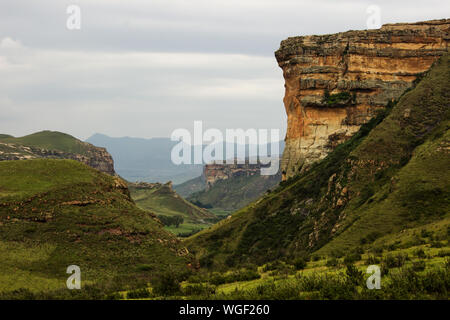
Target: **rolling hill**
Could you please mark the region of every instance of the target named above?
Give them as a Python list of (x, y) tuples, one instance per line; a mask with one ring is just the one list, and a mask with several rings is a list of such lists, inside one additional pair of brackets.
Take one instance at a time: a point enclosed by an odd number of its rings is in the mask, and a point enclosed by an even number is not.
[(218, 221), (217, 217), (206, 209), (200, 208), (179, 196), (172, 188), (171, 183), (162, 184), (158, 183), (151, 184), (149, 183), (129, 183), (128, 185), (132, 197), (138, 207), (151, 212), (160, 217), (165, 216), (171, 217), (178, 216), (182, 217), (184, 221), (179, 227), (172, 226), (167, 226), (167, 229), (177, 234), (189, 233), (209, 226), (214, 222)]
[(192, 179), (177, 185), (174, 185), (174, 190), (181, 196), (185, 198), (186, 198), (194, 193), (199, 192), (205, 189), (206, 184), (205, 177), (202, 175), (200, 176)]
[(279, 171), (279, 174), (271, 176), (263, 176), (259, 175), (249, 176), (242, 176), (234, 177), (224, 180), (220, 180), (213, 184), (211, 187), (192, 194), (187, 198), (189, 201), (202, 207), (214, 209), (216, 211), (232, 212), (246, 206), (247, 205), (261, 196), (267, 191), (277, 186), (281, 180), (281, 174)]
[[(155, 216), (138, 208), (131, 199), (126, 185), (121, 179), (107, 175), (76, 161), (48, 159), (36, 159), (19, 161), (0, 161), (0, 291), (10, 297), (36, 294), (41, 298), (75, 297), (80, 294), (85, 298), (102, 298), (106, 293), (133, 287), (141, 283), (146, 283), (160, 274), (169, 270), (183, 273), (188, 261), (187, 251), (171, 233), (165, 231)], [(77, 265), (81, 268), (82, 284), (86, 290), (78, 292), (66, 290), (66, 268), (70, 265)]]
[(0, 161), (5, 160), (21, 160), (41, 158), (56, 159), (72, 159), (86, 164), (103, 172), (113, 175), (115, 174), (113, 160), (110, 154), (104, 148), (100, 148), (88, 143), (81, 141), (70, 135), (64, 133), (51, 131), (42, 131), (22, 137), (14, 137), (4, 134), (0, 135)]

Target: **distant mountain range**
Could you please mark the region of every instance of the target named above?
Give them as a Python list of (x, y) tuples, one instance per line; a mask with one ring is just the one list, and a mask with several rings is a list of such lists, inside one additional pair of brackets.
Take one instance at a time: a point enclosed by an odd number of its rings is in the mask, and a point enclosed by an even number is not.
[(174, 183), (180, 183), (198, 176), (202, 174), (202, 165), (177, 165), (173, 164), (170, 157), (172, 148), (179, 142), (170, 141), (170, 138), (154, 138), (150, 139), (126, 137), (116, 138), (101, 134), (95, 134), (86, 140), (86, 141), (95, 145), (105, 147), (111, 154), (115, 162), (115, 166), (117, 173), (127, 180), (132, 181), (159, 182), (164, 183), (170, 181)]
[[(150, 139), (127, 137), (121, 137), (117, 138), (97, 133), (90, 137), (85, 141), (97, 146), (106, 148), (112, 156), (114, 160), (116, 172), (124, 178), (130, 181), (159, 182), (164, 183), (171, 181), (176, 185), (200, 176), (202, 172), (203, 165), (184, 165), (175, 165), (171, 160), (171, 154), (172, 148), (179, 142), (173, 141), (169, 138), (154, 138)], [(280, 149), (279, 153), (282, 153), (284, 146), (284, 141), (279, 141)], [(246, 145), (246, 156), (249, 156), (249, 145)], [(232, 144), (227, 143), (226, 148)], [(251, 157), (255, 155), (250, 154)]]

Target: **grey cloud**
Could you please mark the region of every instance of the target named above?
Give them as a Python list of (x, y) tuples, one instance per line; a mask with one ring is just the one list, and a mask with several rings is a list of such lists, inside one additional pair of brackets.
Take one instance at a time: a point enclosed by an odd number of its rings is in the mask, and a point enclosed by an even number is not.
[[(378, 4), (382, 10), (382, 22), (418, 21), (446, 17), (450, 11), (450, 3), (436, 0), (424, 1), (397, 1), (323, 0), (309, 1), (287, 0), (152, 0), (148, 1), (94, 0), (8, 0), (0, 2), (0, 41), (7, 38), (16, 41), (0, 48), (0, 132), (21, 135), (44, 129), (65, 131), (84, 139), (96, 131), (115, 136), (169, 136), (173, 129), (183, 127), (189, 128), (195, 120), (204, 120), (207, 127), (226, 128), (281, 128), (284, 133), (286, 122), (282, 100), (284, 91), (282, 75), (273, 55), (281, 40), (289, 36), (328, 33), (365, 28), (367, 5)], [(82, 27), (80, 31), (67, 31), (66, 26), (66, 7), (71, 4), (79, 4), (82, 10)]]

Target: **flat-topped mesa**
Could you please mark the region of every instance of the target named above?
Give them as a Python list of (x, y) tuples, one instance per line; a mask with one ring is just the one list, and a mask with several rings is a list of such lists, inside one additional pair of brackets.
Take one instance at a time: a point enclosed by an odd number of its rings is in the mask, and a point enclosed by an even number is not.
[(429, 69), (433, 63), (444, 53), (448, 51), (450, 24), (450, 19), (443, 19), (407, 24), (388, 24), (377, 30), (351, 31), (328, 35), (291, 37), (281, 42), (280, 49), (274, 53), (282, 70), (285, 81), (285, 92), (284, 103), (288, 120), (285, 149), (281, 163), (283, 180), (307, 168), (309, 164), (323, 158), (335, 147), (349, 138), (365, 123), (373, 117), (379, 108), (383, 108), (391, 101), (398, 99), (405, 90), (411, 87), (418, 76)]

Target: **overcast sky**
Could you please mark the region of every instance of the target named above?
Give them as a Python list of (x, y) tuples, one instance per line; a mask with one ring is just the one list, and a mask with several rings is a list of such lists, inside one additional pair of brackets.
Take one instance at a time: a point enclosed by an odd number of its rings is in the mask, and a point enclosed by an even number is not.
[[(0, 5), (0, 132), (20, 136), (45, 129), (62, 131), (84, 139), (97, 132), (112, 136), (167, 137), (177, 128), (192, 129), (194, 120), (203, 120), (205, 128), (280, 128), (284, 136), (286, 120), (282, 99), (284, 92), (282, 73), (277, 64), (273, 54), (281, 41), (289, 36), (332, 33), (354, 29), (366, 29), (367, 6), (380, 5), (382, 23), (409, 22), (450, 17), (450, 2), (442, 0), (369, 1), (359, 0), (317, 0), (311, 1), (285, 0), (40, 0), (1, 0)], [(81, 7), (81, 30), (68, 30), (66, 9), (71, 3)]]

